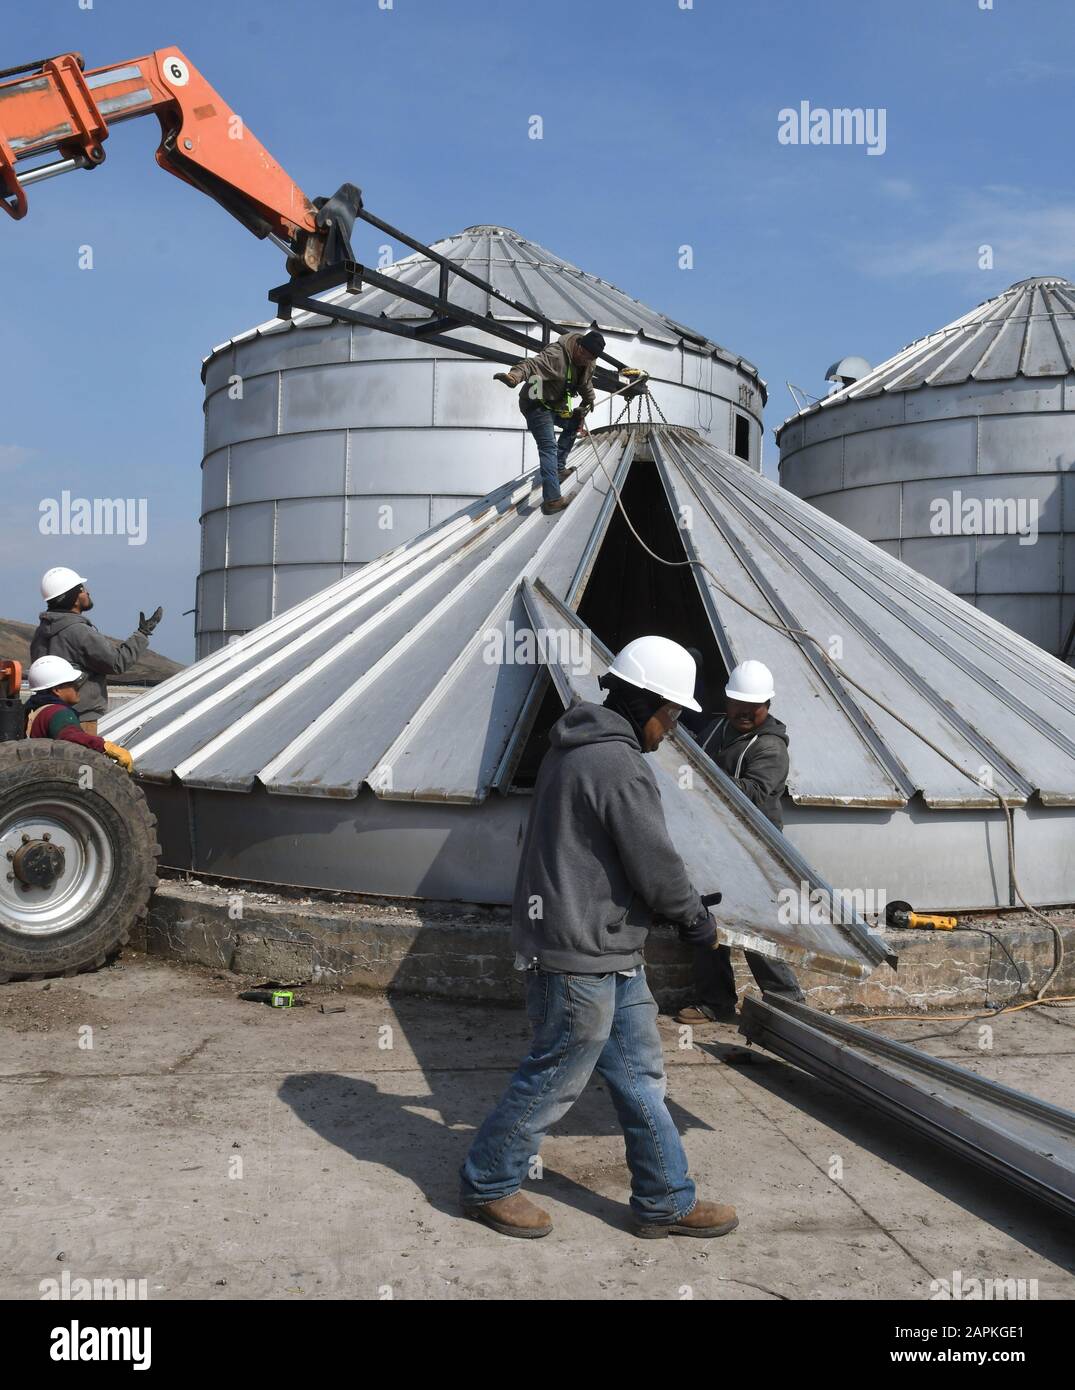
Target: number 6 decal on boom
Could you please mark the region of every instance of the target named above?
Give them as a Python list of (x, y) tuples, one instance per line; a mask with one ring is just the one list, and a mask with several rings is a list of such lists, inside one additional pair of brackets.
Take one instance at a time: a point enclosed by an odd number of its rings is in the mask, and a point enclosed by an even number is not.
[(163, 75), (171, 85), (178, 87), (186, 85), (189, 80), (189, 72), (185, 63), (176, 56), (168, 56), (161, 65)]

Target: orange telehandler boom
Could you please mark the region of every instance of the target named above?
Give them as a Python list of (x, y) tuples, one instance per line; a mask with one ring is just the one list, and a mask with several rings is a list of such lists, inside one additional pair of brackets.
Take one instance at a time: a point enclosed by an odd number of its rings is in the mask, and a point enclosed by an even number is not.
[[(163, 133), (155, 158), (161, 167), (214, 199), (259, 238), (269, 237), (286, 252), (290, 281), (268, 294), (282, 318), (300, 310), (445, 347), (470, 356), (511, 365), (523, 351), (541, 350), (554, 333), (570, 330), (366, 210), (358, 187), (345, 182), (331, 198), (309, 199), (180, 50), (172, 46), (139, 58), (86, 71), (81, 55), (72, 52), (0, 72), (0, 207), (17, 220), (26, 215), (28, 186), (76, 169), (93, 169), (105, 160), (104, 143), (113, 124), (153, 113)], [(435, 292), (355, 263), (350, 237), (356, 217), (411, 248), (440, 268)], [(354, 294), (364, 285), (381, 288), (412, 302), (429, 315), (424, 321), (371, 314), (315, 296), (342, 284)], [(632, 372), (626, 389), (618, 385), (625, 366), (607, 352), (600, 354), (613, 369), (597, 367), (594, 386), (627, 397), (646, 391), (646, 373)], [(459, 279), (481, 289), (491, 305), (484, 313), (453, 300), (450, 287)], [(541, 332), (537, 341), (506, 317), (533, 321)], [(515, 316), (497, 317), (490, 311), (492, 300), (516, 310)], [(513, 353), (474, 339), (473, 329), (481, 339), (496, 338), (516, 349)]]
[[(86, 71), (80, 54), (69, 53), (0, 73), (0, 204), (16, 220), (27, 212), (27, 186), (72, 170), (97, 166), (105, 159), (104, 143), (113, 124), (154, 113), (160, 122), (163, 137), (155, 157), (160, 166), (210, 196), (259, 237), (271, 236), (288, 251), (291, 274), (317, 271), (329, 263), (350, 257), (349, 233), (362, 199), (358, 190), (346, 183), (334, 199), (311, 201), (178, 48), (163, 48), (141, 58)], [(59, 157), (19, 172), (17, 163), (50, 155)]]

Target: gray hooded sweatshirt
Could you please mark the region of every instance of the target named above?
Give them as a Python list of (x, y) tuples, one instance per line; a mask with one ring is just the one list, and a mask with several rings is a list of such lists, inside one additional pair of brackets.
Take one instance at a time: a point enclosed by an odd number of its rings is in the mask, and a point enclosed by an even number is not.
[(729, 723), (726, 716), (719, 716), (711, 721), (698, 740), (705, 751), (772, 823), (782, 830), (783, 822), (781, 799), (785, 790), (789, 771), (789, 742), (786, 725), (770, 714), (758, 729), (742, 733)]
[(96, 721), (105, 715), (108, 700), (106, 678), (110, 674), (121, 674), (133, 666), (147, 649), (149, 639), (137, 629), (126, 641), (118, 642), (100, 633), (83, 614), (47, 610), (40, 614), (40, 620), (31, 642), (31, 661), (47, 654), (62, 657), (88, 675), (80, 690), (76, 710), (80, 721)]
[(655, 917), (677, 924), (682, 941), (711, 946), (717, 933), (668, 834), (657, 784), (628, 719), (603, 706), (581, 702), (566, 712), (550, 731), (550, 748), (541, 763), (515, 885), (512, 937), (516, 951), (549, 971), (576, 974), (600, 974), (632, 969), (642, 962), (642, 948)]

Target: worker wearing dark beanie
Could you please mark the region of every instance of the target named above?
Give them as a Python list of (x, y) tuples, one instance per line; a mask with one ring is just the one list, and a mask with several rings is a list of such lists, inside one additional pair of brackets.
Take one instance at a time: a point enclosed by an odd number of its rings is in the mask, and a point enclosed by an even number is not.
[(605, 338), (595, 328), (583, 334), (568, 333), (551, 343), (540, 353), (517, 363), (508, 371), (495, 374), (494, 379), (513, 387), (522, 384), (518, 403), (537, 445), (543, 497), (542, 510), (545, 514), (555, 513), (567, 506), (568, 500), (561, 496), (560, 486), (574, 470), (565, 463), (586, 415), (596, 404), (592, 382), (595, 361), (605, 348)]

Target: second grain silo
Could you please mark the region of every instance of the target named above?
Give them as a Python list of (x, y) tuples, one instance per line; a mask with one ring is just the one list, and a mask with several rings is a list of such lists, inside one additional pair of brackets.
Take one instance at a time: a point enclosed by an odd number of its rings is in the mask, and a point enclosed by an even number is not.
[[(197, 653), (201, 657), (296, 604), (382, 553), (419, 535), (482, 495), (536, 467), (537, 455), (514, 395), (492, 380), (494, 366), (445, 347), (298, 312), (290, 321), (274, 319), (217, 347), (205, 362), (205, 454), (203, 464), (202, 551), (197, 600)], [(765, 385), (753, 364), (508, 228), (480, 224), (430, 248), (561, 326), (601, 329), (614, 356), (650, 373), (669, 423), (694, 427), (704, 438), (760, 470)], [(426, 310), (381, 288), (367, 287), (356, 295), (340, 290), (325, 298), (367, 315), (430, 321)], [(460, 306), (529, 331), (533, 324), (474, 285), (457, 285)], [(437, 289), (438, 264), (419, 253), (398, 261), (383, 273), (413, 288)], [(607, 425), (622, 405), (599, 394), (593, 426)], [(505, 344), (471, 328), (456, 335), (504, 349)]]
[(778, 431), (781, 482), (788, 489), (1053, 654), (1071, 660), (1075, 640), (1075, 286), (1060, 277), (1035, 277), (1018, 283), (786, 421)]

